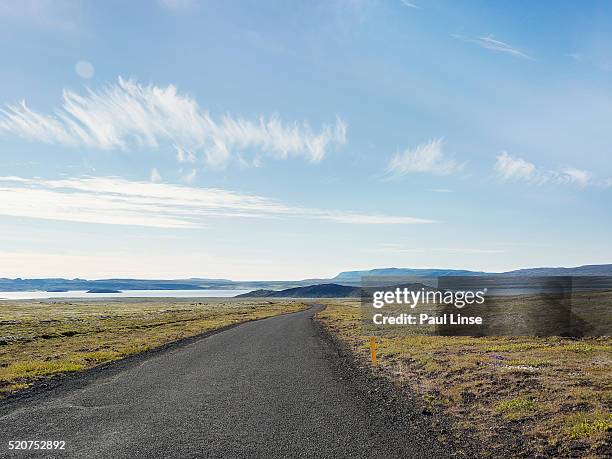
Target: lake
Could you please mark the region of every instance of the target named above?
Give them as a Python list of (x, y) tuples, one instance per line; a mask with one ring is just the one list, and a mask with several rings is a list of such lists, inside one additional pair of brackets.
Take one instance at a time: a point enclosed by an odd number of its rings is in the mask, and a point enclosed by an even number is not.
[(125, 290), (119, 293), (88, 293), (84, 291), (53, 292), (35, 291), (0, 292), (0, 300), (50, 299), (55, 298), (78, 298), (82, 299), (95, 298), (135, 298), (139, 297), (150, 298), (208, 298), (212, 297), (216, 298), (231, 297), (251, 291), (240, 289), (216, 290), (208, 289), (210, 290)]

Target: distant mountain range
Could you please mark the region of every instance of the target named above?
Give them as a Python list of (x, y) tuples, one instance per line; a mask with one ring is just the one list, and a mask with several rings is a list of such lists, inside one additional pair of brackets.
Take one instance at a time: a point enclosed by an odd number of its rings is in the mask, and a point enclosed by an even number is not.
[[(612, 264), (604, 264), (565, 268), (555, 268), (547, 267), (522, 269), (500, 273), (494, 273), (478, 271), (446, 269), (381, 268), (369, 270), (341, 272), (332, 279), (308, 279), (292, 281), (234, 281), (227, 279), (217, 279), (197, 278), (169, 280), (115, 279), (90, 280), (80, 279), (47, 278), (41, 279), (16, 279), (0, 278), (0, 291), (53, 291), (58, 292), (73, 290), (191, 290), (222, 289), (242, 289), (260, 291), (259, 296), (265, 296), (264, 291), (272, 292), (283, 289), (292, 289), (306, 287), (312, 288), (321, 287), (322, 294), (343, 287), (358, 287), (363, 276), (433, 277), (450, 276), (477, 276), (490, 275), (525, 276), (612, 276)], [(351, 289), (346, 289), (345, 293), (350, 295)], [(284, 294), (294, 295), (290, 290)], [(301, 296), (306, 291), (300, 291)]]
[(516, 270), (503, 272), (490, 272), (463, 270), (447, 269), (424, 269), (402, 268), (382, 268), (360, 271), (350, 271), (342, 272), (331, 280), (339, 282), (359, 280), (364, 276), (368, 276), (372, 277), (379, 276), (425, 277), (458, 276), (509, 275), (534, 276), (612, 276), (612, 264), (603, 264), (601, 265), (587, 265), (576, 267), (552, 267), (530, 268)]
[(359, 280), (364, 276), (375, 277), (379, 276), (384, 277), (390, 276), (407, 277), (428, 277), (457, 276), (486, 275), (487, 273), (480, 271), (445, 269), (424, 269), (402, 268), (380, 268), (361, 271), (350, 271), (342, 272), (333, 278), (334, 281), (352, 281), (356, 279)]
[(58, 292), (74, 290), (147, 290), (167, 290), (200, 289), (204, 288), (200, 282), (196, 280), (148, 280), (126, 279), (116, 279), (94, 280), (53, 278), (43, 279), (8, 279), (2, 278), (0, 281), (0, 291), (41, 291)]

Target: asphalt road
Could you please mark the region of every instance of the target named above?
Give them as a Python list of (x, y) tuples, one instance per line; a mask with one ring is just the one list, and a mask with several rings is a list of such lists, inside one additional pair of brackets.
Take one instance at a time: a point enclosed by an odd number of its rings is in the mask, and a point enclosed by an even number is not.
[(64, 440), (67, 449), (50, 453), (49, 457), (198, 457), (446, 457), (448, 453), (423, 426), (400, 419), (377, 404), (340, 371), (334, 363), (334, 351), (318, 333), (311, 320), (316, 306), (309, 310), (248, 323), (144, 359), (118, 371), (104, 370), (82, 383), (40, 393), (0, 414), (0, 457), (24, 457), (45, 454), (8, 451), (8, 440)]

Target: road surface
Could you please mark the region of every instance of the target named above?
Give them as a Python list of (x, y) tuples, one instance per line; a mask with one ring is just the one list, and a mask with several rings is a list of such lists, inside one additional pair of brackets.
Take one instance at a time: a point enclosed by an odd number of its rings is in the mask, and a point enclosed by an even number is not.
[(102, 370), (85, 382), (43, 392), (0, 412), (0, 457), (46, 456), (41, 452), (8, 451), (8, 440), (59, 440), (67, 442), (65, 451), (51, 451), (48, 457), (263, 457), (445, 457), (449, 454), (435, 441), (435, 434), (416, 424), (392, 417), (389, 412), (359, 390), (333, 363), (333, 349), (318, 333), (311, 319), (318, 306), (309, 310), (247, 323), (185, 345), (159, 353), (127, 366), (119, 371)]

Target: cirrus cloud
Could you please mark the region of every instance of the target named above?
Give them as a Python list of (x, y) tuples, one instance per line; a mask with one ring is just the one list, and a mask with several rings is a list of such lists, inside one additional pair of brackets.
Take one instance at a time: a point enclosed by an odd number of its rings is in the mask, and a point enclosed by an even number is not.
[(29, 140), (72, 147), (86, 147), (105, 150), (117, 149), (125, 151), (143, 147), (158, 149), (163, 142), (174, 145), (178, 152), (179, 161), (186, 159), (191, 163), (197, 154), (201, 160), (212, 167), (225, 167), (237, 153), (248, 151), (278, 159), (301, 157), (312, 163), (320, 162), (330, 150), (346, 144), (347, 124), (338, 115), (333, 125), (325, 125), (317, 132), (306, 122), (283, 122), (278, 115), (248, 119), (227, 114), (215, 119), (192, 98), (179, 92), (175, 86), (142, 85), (133, 80), (127, 80), (119, 77), (118, 82), (98, 90), (89, 89), (83, 94), (64, 89), (62, 105), (48, 115), (32, 109), (23, 101), (0, 110), (0, 134), (16, 135)]
[(545, 184), (545, 183), (578, 185), (583, 187), (589, 185), (596, 184), (592, 179), (591, 173), (585, 170), (572, 167), (567, 167), (560, 170), (547, 170), (538, 167), (534, 164), (521, 158), (512, 156), (505, 152), (503, 152), (495, 158), (494, 170), (500, 178), (507, 180), (522, 181), (534, 184)]
[(441, 138), (436, 138), (412, 148), (395, 154), (390, 160), (387, 167), (387, 172), (396, 175), (404, 175), (412, 173), (427, 173), (437, 175), (448, 175), (463, 169), (463, 164), (458, 163), (456, 160), (446, 157), (442, 149), (443, 143)]
[(302, 218), (349, 224), (383, 225), (435, 223), (433, 220), (404, 216), (362, 213), (358, 212), (309, 208), (287, 205), (266, 197), (215, 188), (205, 188), (159, 183), (161, 176), (154, 169), (151, 173), (152, 182), (131, 181), (117, 177), (85, 177), (50, 180), (46, 179), (13, 177), (0, 177), (0, 215), (66, 221), (165, 228), (200, 228), (208, 226), (217, 218), (246, 218), (250, 219), (289, 218)]
[(461, 40), (467, 43), (472, 43), (491, 51), (508, 54), (515, 57), (533, 61), (535, 59), (531, 56), (525, 53), (519, 49), (505, 42), (495, 39), (492, 35), (475, 37), (467, 37), (456, 34), (451, 34), (453, 38)]

